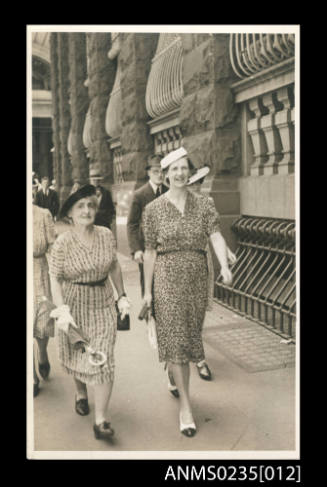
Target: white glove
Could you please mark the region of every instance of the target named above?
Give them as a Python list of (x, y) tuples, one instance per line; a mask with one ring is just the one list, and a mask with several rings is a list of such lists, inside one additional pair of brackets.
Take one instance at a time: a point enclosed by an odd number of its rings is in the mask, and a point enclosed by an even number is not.
[(130, 308), (130, 301), (127, 297), (123, 296), (121, 296), (117, 303), (118, 309), (121, 316), (121, 319), (124, 319), (125, 316), (129, 314)]
[(235, 254), (227, 247), (227, 257), (229, 264), (229, 265), (233, 265), (236, 261), (237, 259)]
[(68, 334), (69, 327), (70, 323), (73, 327), (77, 328), (77, 326), (71, 314), (70, 315), (70, 310), (68, 305), (61, 305), (55, 309), (50, 313), (50, 317), (55, 318), (56, 322), (57, 328)]
[(143, 261), (143, 251), (141, 250), (139, 250), (135, 252), (134, 256), (134, 260), (139, 263), (143, 263), (144, 259)]
[(231, 285), (233, 279), (232, 274), (229, 268), (227, 266), (226, 268), (222, 268), (221, 271), (220, 270), (223, 279), (223, 283), (227, 285)]

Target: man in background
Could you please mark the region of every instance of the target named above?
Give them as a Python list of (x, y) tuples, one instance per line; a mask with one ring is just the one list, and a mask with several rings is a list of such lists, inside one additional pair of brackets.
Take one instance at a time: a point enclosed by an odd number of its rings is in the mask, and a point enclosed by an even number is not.
[(41, 180), (41, 188), (36, 194), (35, 200), (35, 204), (40, 207), (48, 209), (52, 215), (53, 219), (55, 220), (59, 211), (59, 200), (57, 192), (54, 190), (49, 188), (49, 178), (45, 175)]
[(144, 274), (143, 265), (144, 243), (144, 238), (142, 226), (142, 217), (145, 206), (163, 193), (169, 189), (163, 183), (163, 174), (160, 163), (161, 157), (155, 155), (150, 157), (146, 169), (149, 181), (135, 191), (132, 199), (127, 222), (127, 234), (130, 251), (134, 260), (138, 263), (139, 267), (141, 288), (141, 295), (144, 296)]

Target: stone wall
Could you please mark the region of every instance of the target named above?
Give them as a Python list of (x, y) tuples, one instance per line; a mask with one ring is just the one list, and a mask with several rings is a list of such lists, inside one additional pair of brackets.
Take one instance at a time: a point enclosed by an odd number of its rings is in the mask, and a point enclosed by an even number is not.
[(69, 100), (69, 72), (68, 49), (68, 33), (57, 33), (58, 45), (58, 70), (59, 104), (59, 124), (60, 146), (60, 165), (61, 169), (60, 188), (59, 194), (61, 203), (65, 200), (69, 194), (72, 184), (71, 169), (72, 171), (67, 145), (68, 138), (71, 122), (71, 118)]
[(122, 166), (125, 181), (136, 181), (137, 187), (146, 181), (146, 174), (145, 169), (147, 158), (154, 151), (152, 138), (150, 135), (147, 123), (149, 117), (146, 111), (145, 102), (145, 95), (147, 80), (151, 65), (151, 60), (155, 52), (158, 38), (158, 34), (147, 34), (127, 33), (122, 35), (122, 39), (120, 55), (121, 70), (122, 122), (121, 142), (123, 155)]
[(113, 183), (113, 166), (112, 155), (108, 143), (108, 136), (105, 130), (105, 119), (109, 96), (113, 86), (116, 69), (116, 61), (112, 61), (107, 57), (111, 46), (111, 38), (110, 33), (87, 33), (87, 37), (89, 56), (89, 70), (88, 74), (89, 78), (88, 92), (90, 101), (91, 117), (91, 133), (92, 143), (89, 149), (90, 161), (89, 170), (90, 176), (101, 176), (104, 178), (102, 184), (107, 187)]
[(235, 79), (229, 60), (229, 34), (182, 34), (183, 52), (183, 80), (184, 96), (179, 115), (181, 129), (183, 137), (183, 144), (188, 151), (192, 160), (197, 167), (207, 164), (211, 167), (211, 172), (207, 178), (203, 190), (213, 197), (218, 211), (221, 217), (222, 232), (231, 248), (236, 248), (236, 243), (234, 235), (230, 229), (232, 223), (240, 215), (240, 199), (238, 187), (238, 178), (241, 173), (241, 147), (240, 114), (238, 106), (234, 102), (234, 98), (230, 86)]
[(52, 138), (54, 151), (53, 154), (53, 175), (59, 188), (61, 185), (61, 164), (60, 155), (61, 151), (60, 146), (59, 117), (59, 90), (58, 67), (58, 44), (57, 33), (50, 33), (50, 64), (51, 82), (52, 104)]
[(296, 195), (295, 180), (294, 173), (290, 175), (254, 176), (241, 178), (239, 184), (241, 199), (241, 214), (247, 215), (276, 218), (295, 219), (296, 215)]
[(71, 120), (71, 143), (72, 153), (71, 157), (72, 173), (73, 182), (78, 182), (82, 184), (88, 183), (89, 171), (89, 165), (87, 160), (83, 143), (83, 130), (89, 102), (88, 91), (84, 84), (87, 74), (86, 51), (86, 33), (69, 33), (69, 60), (70, 98)]

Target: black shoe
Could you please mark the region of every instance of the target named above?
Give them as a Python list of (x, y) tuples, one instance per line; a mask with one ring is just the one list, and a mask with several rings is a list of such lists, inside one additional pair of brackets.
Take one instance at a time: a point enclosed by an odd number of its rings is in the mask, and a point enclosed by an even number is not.
[(175, 384), (174, 378), (171, 372), (168, 369), (168, 389), (171, 394), (176, 398), (179, 398), (179, 392)]
[(39, 393), (40, 388), (39, 387), (39, 382), (37, 382), (33, 384), (33, 397), (36, 397)]
[(89, 410), (88, 399), (82, 398), (78, 400), (75, 399), (75, 409), (78, 414), (82, 416), (88, 415), (89, 414)]
[(211, 371), (206, 363), (204, 363), (204, 364), (200, 366), (197, 364), (196, 364), (199, 375), (203, 380), (211, 381), (212, 379)]
[(94, 424), (93, 427), (96, 440), (97, 439), (111, 439), (114, 435), (114, 431), (111, 427), (109, 422), (105, 421), (100, 424), (101, 425)]
[(45, 380), (48, 378), (50, 371), (50, 364), (48, 360), (46, 362), (42, 364), (40, 362), (38, 366), (39, 369), (39, 373), (44, 380)]

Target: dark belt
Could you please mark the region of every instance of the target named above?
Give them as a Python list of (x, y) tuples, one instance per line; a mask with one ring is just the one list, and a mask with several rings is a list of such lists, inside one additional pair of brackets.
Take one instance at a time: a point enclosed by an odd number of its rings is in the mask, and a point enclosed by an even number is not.
[(88, 282), (73, 282), (73, 284), (87, 286), (93, 287), (98, 286), (104, 286), (106, 281), (108, 277), (107, 275), (104, 279), (98, 281)]
[(198, 253), (199, 253), (206, 256), (207, 254), (207, 252), (205, 250), (201, 249), (177, 249), (173, 250), (157, 251), (157, 255), (164, 255), (170, 253), (179, 252), (188, 251), (192, 251)]

